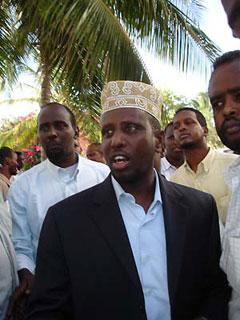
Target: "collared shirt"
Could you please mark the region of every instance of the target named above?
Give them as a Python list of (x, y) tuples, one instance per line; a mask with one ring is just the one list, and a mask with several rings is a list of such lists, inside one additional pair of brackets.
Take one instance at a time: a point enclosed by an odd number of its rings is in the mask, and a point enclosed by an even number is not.
[(4, 175), (0, 173), (0, 192), (3, 196), (3, 200), (6, 201), (7, 199), (8, 192), (10, 187), (10, 180)]
[(224, 174), (225, 171), (231, 163), (235, 160), (237, 156), (233, 154), (228, 154), (220, 152), (210, 149), (208, 153), (204, 159), (198, 164), (197, 171), (195, 172), (192, 170), (186, 161), (182, 166), (177, 169), (174, 175), (171, 179), (171, 181), (194, 188), (211, 194), (215, 199), (217, 205), (219, 217), (222, 223), (225, 224), (228, 206), (230, 198), (230, 191), (225, 181)]
[(3, 204), (3, 206), (7, 209), (3, 211), (5, 212), (4, 213), (5, 225), (10, 236), (12, 236), (12, 219), (8, 203), (8, 194), (11, 183), (11, 182), (5, 175), (1, 174), (0, 175), (0, 205)]
[(109, 169), (106, 165), (89, 160), (79, 156), (78, 163), (75, 168), (61, 168), (51, 163), (48, 159), (21, 174), (17, 180), (12, 184), (9, 193), (9, 202), (13, 220), (13, 241), (16, 253), (18, 269), (26, 268), (34, 274), (37, 247), (40, 232), (44, 218), (49, 207), (62, 200), (74, 194), (90, 187), (103, 181), (109, 173)]
[(5, 216), (6, 218), (6, 212), (7, 208), (5, 202), (1, 201), (0, 204), (0, 265), (1, 263), (0, 272), (0, 320), (5, 319), (6, 311), (9, 303), (9, 299), (11, 296), (14, 290), (18, 284), (18, 280), (16, 266), (15, 254), (12, 242), (8, 231), (8, 227), (5, 223), (6, 221)]
[(170, 180), (171, 176), (173, 176), (174, 175), (177, 168), (170, 163), (167, 159), (166, 157), (162, 157), (160, 161), (161, 165), (160, 170), (161, 168), (161, 174), (168, 180)]
[(236, 161), (231, 165), (225, 175), (227, 183), (231, 189), (232, 194), (229, 206), (228, 213), (224, 230), (223, 234), (222, 247), (222, 254), (220, 262), (220, 265), (227, 275), (228, 280), (233, 289), (232, 298), (229, 304), (229, 320), (240, 320), (240, 157), (238, 157)]
[(154, 199), (146, 215), (142, 206), (138, 205), (135, 201), (135, 198), (130, 194), (125, 192), (117, 181), (112, 176), (112, 181), (122, 216), (127, 232), (133, 254), (144, 294), (145, 306), (148, 320), (171, 320), (167, 276), (167, 269), (166, 246), (165, 231), (163, 215), (162, 202), (158, 177), (155, 172), (156, 180)]

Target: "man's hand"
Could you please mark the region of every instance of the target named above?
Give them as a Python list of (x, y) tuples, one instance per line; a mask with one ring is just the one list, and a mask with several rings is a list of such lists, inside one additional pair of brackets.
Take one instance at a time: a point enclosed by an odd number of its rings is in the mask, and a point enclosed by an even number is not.
[(18, 288), (16, 290), (14, 294), (15, 298), (18, 299), (21, 295), (25, 294), (28, 296), (31, 292), (34, 277), (33, 274), (27, 269), (26, 268), (19, 270), (18, 273), (20, 284)]
[(18, 271), (20, 285), (16, 289), (11, 298), (10, 301), (7, 314), (5, 319), (12, 319), (13, 315), (18, 317), (16, 318), (19, 319), (23, 319), (24, 317), (25, 309), (28, 298), (31, 292), (34, 276), (28, 269), (22, 269)]

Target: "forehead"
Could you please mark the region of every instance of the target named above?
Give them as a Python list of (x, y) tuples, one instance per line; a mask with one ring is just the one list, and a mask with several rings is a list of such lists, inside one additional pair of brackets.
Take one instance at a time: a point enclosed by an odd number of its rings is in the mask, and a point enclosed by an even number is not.
[(48, 122), (60, 121), (71, 122), (70, 115), (64, 107), (52, 105), (50, 106), (44, 107), (40, 112), (38, 116), (38, 124), (40, 124)]
[(178, 112), (174, 117), (173, 122), (175, 122), (186, 119), (187, 118), (191, 118), (197, 120), (197, 118), (195, 112), (194, 112), (190, 110), (185, 110)]
[(92, 145), (87, 147), (87, 152), (92, 152), (99, 151), (101, 147), (100, 146)]
[(230, 63), (226, 63), (218, 67), (212, 74), (209, 84), (209, 90), (208, 88), (209, 96), (212, 97), (221, 94), (225, 93), (226, 91), (240, 86), (240, 60), (235, 60)]
[(17, 160), (17, 156), (16, 151), (15, 153), (12, 149), (11, 154), (9, 158), (12, 159)]
[(12, 154), (12, 158), (16, 160), (18, 159), (18, 154), (17, 156), (16, 152), (13, 151)]
[(147, 121), (148, 117), (147, 118), (147, 113), (143, 111), (136, 108), (120, 108), (118, 109), (109, 111), (103, 114), (101, 120), (101, 125), (102, 127), (108, 124), (119, 124), (125, 122), (135, 122), (133, 123), (139, 122), (144, 123)]
[(167, 137), (169, 137), (173, 135), (173, 125), (169, 125), (166, 130), (165, 135)]

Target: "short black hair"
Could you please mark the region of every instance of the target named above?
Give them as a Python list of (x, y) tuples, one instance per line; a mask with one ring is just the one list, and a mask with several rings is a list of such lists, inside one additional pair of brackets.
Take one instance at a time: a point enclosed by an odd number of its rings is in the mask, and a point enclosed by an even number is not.
[(168, 127), (173, 126), (173, 121), (169, 122), (166, 126), (164, 130), (164, 134), (165, 134), (168, 128)]
[(188, 107), (182, 107), (184, 108), (180, 108), (176, 110), (174, 117), (175, 117), (175, 115), (183, 111), (191, 111), (195, 113), (196, 115), (196, 117), (198, 121), (202, 127), (207, 127), (207, 123), (205, 118), (203, 114), (198, 110), (194, 108)]
[(70, 120), (73, 128), (75, 129), (73, 130), (77, 130), (78, 128), (75, 116), (71, 110), (71, 109), (64, 105), (57, 102), (51, 102), (49, 103), (48, 103), (44, 105), (42, 105), (40, 111), (46, 107), (47, 107), (51, 106), (56, 105), (63, 108), (68, 112), (70, 116)]
[(0, 165), (4, 165), (5, 160), (8, 156), (8, 158), (12, 158), (12, 155), (14, 151), (10, 148), (6, 146), (5, 146), (1, 148), (0, 149)]
[(102, 147), (101, 143), (97, 142), (92, 142), (94, 143), (89, 144), (87, 148), (88, 149), (90, 147), (95, 147), (100, 151), (98, 152), (102, 152)]
[(216, 59), (213, 63), (213, 71), (214, 71), (220, 66), (226, 63), (230, 63), (234, 61), (239, 59), (240, 61), (240, 50), (233, 50), (235, 51), (231, 51), (227, 52), (220, 56), (216, 58)]

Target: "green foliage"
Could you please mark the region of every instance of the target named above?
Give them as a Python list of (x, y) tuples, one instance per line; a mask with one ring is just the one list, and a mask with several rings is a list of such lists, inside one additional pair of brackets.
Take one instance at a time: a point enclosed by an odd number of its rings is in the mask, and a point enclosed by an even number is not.
[(32, 144), (36, 143), (37, 138), (36, 125), (36, 116), (32, 115), (25, 117), (26, 118), (21, 117), (17, 119), (9, 121), (6, 121), (0, 130), (0, 147), (5, 146), (7, 146), (16, 150), (20, 150), (27, 147)]
[(186, 97), (174, 94), (173, 92), (166, 90), (162, 92), (163, 96), (163, 106), (161, 116), (161, 122), (162, 128), (165, 128), (168, 123), (172, 121), (174, 115), (176, 110), (183, 107), (188, 106), (189, 106), (189, 101)]
[[(61, 85), (62, 81), (70, 94), (81, 96), (93, 90), (99, 94), (104, 82), (111, 80), (123, 79), (143, 81), (149, 83), (150, 78), (145, 66), (136, 48), (135, 42), (149, 48), (162, 59), (168, 60), (182, 70), (196, 70), (204, 71), (220, 51), (199, 27), (199, 17), (203, 9), (202, 0), (143, 0), (139, 1), (133, 0), (124, 1), (120, 0), (34, 0), (30, 1), (20, 0), (6, 0), (1, 2), (0, 15), (0, 27), (4, 31), (0, 40), (0, 78), (11, 82), (16, 79), (19, 72), (28, 65), (29, 56), (33, 56), (39, 67), (42, 76), (48, 76), (53, 84), (56, 78)], [(99, 98), (94, 94), (87, 107), (96, 105)]]

